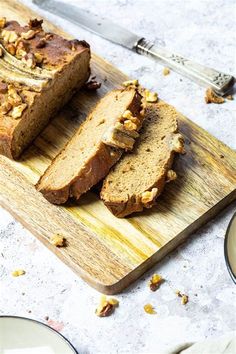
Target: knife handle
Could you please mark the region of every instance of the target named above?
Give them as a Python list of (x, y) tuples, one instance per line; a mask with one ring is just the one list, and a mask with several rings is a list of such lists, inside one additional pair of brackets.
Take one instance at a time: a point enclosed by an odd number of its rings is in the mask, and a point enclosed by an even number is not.
[(171, 52), (162, 47), (160, 47), (142, 37), (137, 43), (134, 48), (137, 53), (149, 56), (158, 61), (164, 64), (168, 67), (179, 73), (204, 86), (211, 87), (215, 91), (221, 95), (226, 94), (233, 86), (236, 79), (232, 76), (208, 67), (204, 66), (193, 61)]

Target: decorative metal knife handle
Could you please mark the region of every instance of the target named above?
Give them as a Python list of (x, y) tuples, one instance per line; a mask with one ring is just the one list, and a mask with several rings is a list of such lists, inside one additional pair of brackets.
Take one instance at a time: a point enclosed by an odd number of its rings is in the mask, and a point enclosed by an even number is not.
[(181, 74), (205, 86), (209, 86), (213, 88), (213, 90), (222, 95), (226, 94), (234, 85), (235, 79), (233, 76), (226, 74), (199, 64), (183, 57), (177, 54), (172, 53), (162, 47), (159, 47), (153, 43), (149, 41), (142, 37), (136, 44), (134, 48), (137, 53), (146, 55), (151, 57), (154, 59), (163, 63), (168, 67)]

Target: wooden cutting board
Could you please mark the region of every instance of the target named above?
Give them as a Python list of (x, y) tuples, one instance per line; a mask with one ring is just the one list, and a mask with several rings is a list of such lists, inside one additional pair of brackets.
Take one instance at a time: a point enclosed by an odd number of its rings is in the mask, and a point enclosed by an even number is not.
[[(174, 168), (178, 175), (178, 180), (167, 185), (163, 194), (158, 200), (157, 207), (126, 219), (117, 219), (110, 213), (99, 199), (96, 191), (87, 193), (78, 203), (60, 207), (49, 204), (33, 187), (52, 159), (74, 133), (88, 112), (101, 96), (111, 89), (120, 85), (127, 77), (103, 59), (93, 54), (92, 63), (92, 71), (103, 84), (98, 93), (79, 92), (71, 102), (51, 123), (23, 155), (20, 161), (14, 162), (4, 157), (0, 157), (0, 204), (7, 210), (59, 257), (91, 285), (104, 293), (111, 294), (117, 293), (130, 284), (155, 263), (181, 243), (198, 228), (236, 198), (236, 153), (182, 115), (179, 122), (180, 130), (186, 138), (186, 155), (176, 157)], [(18, 20), (22, 22), (35, 15), (31, 10), (12, 0), (1, 0), (1, 16)], [(67, 247), (58, 249), (52, 246), (47, 239), (54, 233), (61, 233), (67, 240)], [(59, 29), (45, 21), (46, 29), (68, 36)]]

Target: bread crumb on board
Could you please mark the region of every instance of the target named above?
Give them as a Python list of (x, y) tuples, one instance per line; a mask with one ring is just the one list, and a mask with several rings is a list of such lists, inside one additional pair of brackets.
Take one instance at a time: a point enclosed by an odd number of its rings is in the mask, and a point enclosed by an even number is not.
[(168, 67), (164, 67), (163, 71), (163, 75), (166, 76), (170, 74), (170, 69)]
[(206, 90), (205, 97), (205, 101), (207, 104), (212, 103), (221, 104), (225, 102), (225, 99), (222, 97), (217, 95), (213, 90), (214, 89), (209, 88)]
[(151, 291), (156, 291), (159, 287), (160, 285), (163, 281), (164, 280), (161, 275), (157, 274), (154, 274), (151, 279), (150, 279), (148, 284)]
[(22, 269), (18, 269), (14, 271), (13, 270), (12, 275), (13, 277), (17, 277), (25, 274), (26, 272)]
[(133, 86), (138, 86), (139, 85), (139, 81), (136, 79), (132, 80), (128, 80), (123, 82), (122, 84), (124, 87)]
[(181, 298), (181, 303), (182, 305), (186, 305), (188, 303), (189, 299), (188, 295), (182, 293), (178, 290), (177, 289), (176, 294), (177, 296)]
[(145, 305), (144, 306), (144, 311), (149, 314), (156, 314), (156, 311), (155, 311), (153, 306), (149, 303)]
[(65, 246), (65, 239), (62, 235), (58, 234), (54, 234), (56, 235), (52, 235), (49, 240), (51, 244), (57, 247), (61, 247)]
[(117, 299), (113, 298), (108, 298), (104, 295), (102, 295), (100, 301), (100, 302), (95, 312), (95, 314), (99, 317), (107, 317), (111, 315), (114, 312), (115, 308), (119, 306), (119, 302)]

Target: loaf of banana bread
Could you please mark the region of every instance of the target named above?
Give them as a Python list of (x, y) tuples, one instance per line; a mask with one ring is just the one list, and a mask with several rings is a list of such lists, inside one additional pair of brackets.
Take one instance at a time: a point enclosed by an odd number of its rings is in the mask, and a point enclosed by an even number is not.
[(27, 26), (21, 26), (17, 21), (8, 21), (4, 18), (0, 18), (0, 101), (1, 105), (0, 110), (0, 153), (12, 158), (17, 158), (21, 153), (41, 131), (47, 124), (49, 120), (71, 97), (73, 93), (85, 83), (90, 74), (90, 50), (89, 46), (85, 41), (73, 40), (67, 40), (53, 33), (46, 33), (42, 27), (42, 20), (32, 19)]

